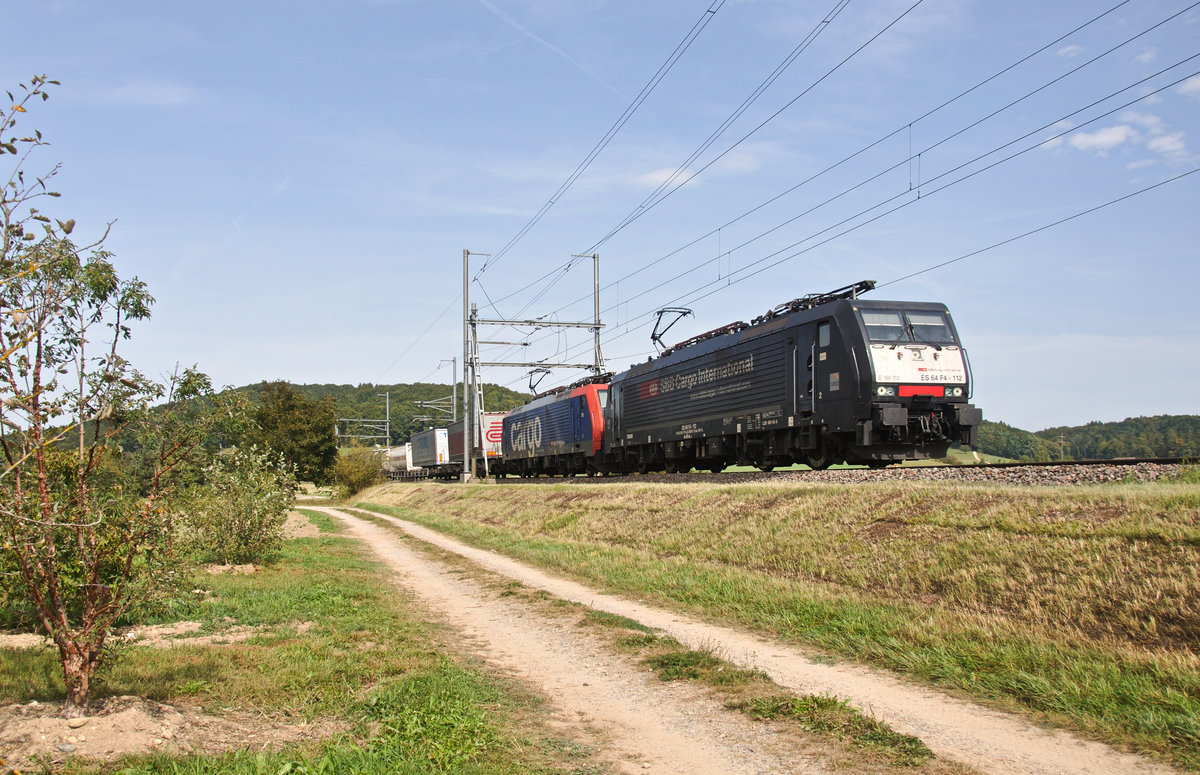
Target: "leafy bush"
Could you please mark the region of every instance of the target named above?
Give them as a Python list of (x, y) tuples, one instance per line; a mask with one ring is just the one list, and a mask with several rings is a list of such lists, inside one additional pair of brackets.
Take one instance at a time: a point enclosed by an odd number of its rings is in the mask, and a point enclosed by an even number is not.
[(253, 447), (217, 456), (205, 470), (202, 483), (192, 489), (184, 501), (182, 523), (182, 546), (196, 554), (223, 563), (261, 562), (271, 558), (281, 547), (286, 514), (292, 505), (297, 486), (294, 468), (286, 463), (282, 456)]
[(377, 452), (366, 448), (355, 447), (342, 454), (334, 466), (332, 476), (341, 496), (347, 498), (381, 481), (381, 462)]

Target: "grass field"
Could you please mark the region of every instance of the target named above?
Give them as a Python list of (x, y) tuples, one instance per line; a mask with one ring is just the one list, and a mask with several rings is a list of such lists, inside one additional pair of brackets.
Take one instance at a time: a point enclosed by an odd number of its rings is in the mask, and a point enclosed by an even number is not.
[[(255, 711), (267, 725), (272, 717), (334, 721), (344, 732), (324, 742), (272, 752), (238, 751), (219, 756), (138, 756), (95, 770), (73, 761), (62, 771), (173, 775), (289, 773), (521, 773), (568, 773), (587, 763), (590, 753), (576, 741), (550, 735), (539, 716), (541, 700), (509, 681), (495, 678), (438, 643), (444, 638), (364, 555), (361, 544), (335, 534), (327, 516), (309, 513), (327, 532), (319, 538), (287, 541), (280, 561), (251, 575), (201, 576), (204, 592), (169, 618), (203, 622), (201, 634), (252, 626), (260, 633), (246, 641), (215, 646), (127, 647), (113, 656), (92, 699), (127, 694), (219, 712), (226, 708)], [(0, 649), (0, 702), (62, 702), (63, 690), (56, 660), (47, 649)]]
[[(170, 648), (125, 644), (111, 654), (93, 690), (94, 703), (111, 696), (139, 696), (199, 714), (192, 723), (203, 726), (203, 714), (252, 713), (255, 728), (307, 720), (327, 731), (328, 738), (264, 751), (261, 744), (219, 755), (141, 754), (98, 765), (77, 760), (29, 771), (131, 775), (263, 775), (472, 773), (550, 775), (600, 775), (613, 771), (592, 737), (550, 721), (543, 699), (509, 679), (493, 675), (469, 655), (453, 650), (454, 635), (425, 620), (431, 615), (387, 581), (383, 568), (366, 558), (364, 546), (339, 535), (336, 524), (319, 512), (303, 512), (321, 528), (321, 537), (289, 540), (277, 562), (250, 574), (198, 575), (192, 598), (161, 614), (161, 623), (199, 622), (198, 636), (251, 632), (250, 638), (202, 645), (177, 640)], [(524, 595), (528, 604), (572, 627), (588, 627), (606, 637), (612, 650), (637, 660), (663, 680), (700, 682), (732, 709), (796, 730), (808, 755), (856, 772), (958, 775), (968, 771), (955, 763), (938, 761), (919, 739), (903, 735), (833, 698), (786, 695), (760, 672), (740, 670), (708, 653), (691, 651), (631, 620), (559, 601), (445, 557), (494, 587), (496, 596)], [(61, 703), (64, 693), (57, 661), (48, 649), (0, 648), (0, 703)]]
[(631, 480), (617, 484), (518, 486), (387, 485), (364, 494), (361, 505), (410, 519), (601, 586), (824, 650), (835, 657), (880, 665), (973, 697), (1020, 709), (1109, 741), (1158, 755), (1187, 768), (1200, 769), (1200, 489), (1195, 483), (1047, 488), (901, 483), (858, 485), (650, 485)]

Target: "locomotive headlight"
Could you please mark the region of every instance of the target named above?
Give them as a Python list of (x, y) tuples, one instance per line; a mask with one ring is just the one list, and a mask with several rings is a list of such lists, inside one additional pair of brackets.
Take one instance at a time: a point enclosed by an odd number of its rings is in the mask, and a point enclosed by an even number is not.
[(894, 397), (896, 394), (896, 388), (893, 386), (878, 386), (876, 391), (878, 396), (883, 397)]
[(963, 395), (963, 388), (959, 387), (946, 387), (945, 393), (947, 396), (960, 397)]

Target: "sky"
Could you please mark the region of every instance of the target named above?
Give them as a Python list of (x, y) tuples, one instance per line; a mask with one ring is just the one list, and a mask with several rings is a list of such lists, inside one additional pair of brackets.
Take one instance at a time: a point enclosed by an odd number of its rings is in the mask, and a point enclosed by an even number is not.
[[(152, 376), (194, 363), (221, 386), (270, 380), (346, 384), (450, 381), (462, 358), (464, 250), (469, 251), (469, 298), (484, 319), (590, 322), (593, 260), (573, 256), (599, 254), (603, 356), (614, 372), (649, 358), (655, 309), (691, 308), (664, 338), (670, 344), (803, 296), (875, 279), (871, 298), (945, 302), (973, 366), (974, 402), (988, 418), (1030, 430), (1147, 415), (1200, 413), (1200, 315), (1200, 8), (1189, 0), (1009, 0), (828, 0), (823, 4), (770, 0), (318, 0), (186, 3), (50, 0), (7, 8), (0, 71), (9, 92), (39, 73), (61, 82), (48, 101), (31, 106), (19, 131), (40, 130), (50, 143), (25, 163), (31, 173), (58, 169), (53, 217), (76, 219), (78, 240), (103, 234), (121, 275), (142, 278), (157, 299), (152, 320), (138, 326), (124, 355)], [(593, 348), (587, 330), (484, 326), (480, 339), (528, 345), (484, 345), (484, 361), (590, 362)], [(482, 379), (528, 391), (528, 368), (491, 367)], [(573, 381), (585, 373), (560, 367), (538, 389)]]

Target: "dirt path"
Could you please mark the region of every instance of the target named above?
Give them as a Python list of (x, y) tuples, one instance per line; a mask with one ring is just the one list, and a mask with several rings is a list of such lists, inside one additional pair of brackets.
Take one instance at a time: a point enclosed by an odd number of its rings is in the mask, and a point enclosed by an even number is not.
[[(610, 732), (612, 746), (621, 752), (630, 771), (686, 773), (820, 772), (814, 761), (797, 760), (795, 750), (771, 756), (769, 728), (747, 722), (705, 700), (693, 690), (655, 682), (608, 657), (578, 632), (565, 632), (559, 623), (541, 617), (518, 604), (504, 601), (482, 603), (478, 586), (406, 547), (383, 529), (337, 509), (318, 509), (340, 519), (401, 574), (402, 582), (459, 628), (478, 641), (479, 655), (539, 684), (566, 711), (594, 721)], [(997, 775), (1165, 775), (1175, 770), (1062, 731), (1041, 728), (1019, 717), (986, 709), (925, 688), (909, 685), (886, 673), (853, 666), (817, 664), (798, 649), (589, 589), (496, 554), (471, 547), (410, 522), (376, 515), (420, 540), (462, 556), (487, 569), (563, 599), (629, 618), (663, 631), (690, 648), (713, 649), (729, 662), (766, 672), (775, 682), (799, 693), (837, 695), (905, 733), (920, 737), (935, 753)]]
[(562, 621), (540, 615), (521, 602), (499, 597), (457, 571), (409, 548), (388, 531), (335, 509), (313, 508), (340, 519), (388, 565), (397, 571), (399, 584), (411, 590), (469, 642), (466, 648), (489, 663), (529, 682), (553, 702), (562, 724), (589, 726), (616, 756), (616, 770), (625, 773), (676, 773), (692, 775), (757, 775), (824, 772), (811, 753), (788, 747), (770, 727), (729, 712), (695, 688), (684, 684), (667, 684), (613, 656), (585, 631), (563, 626)]

